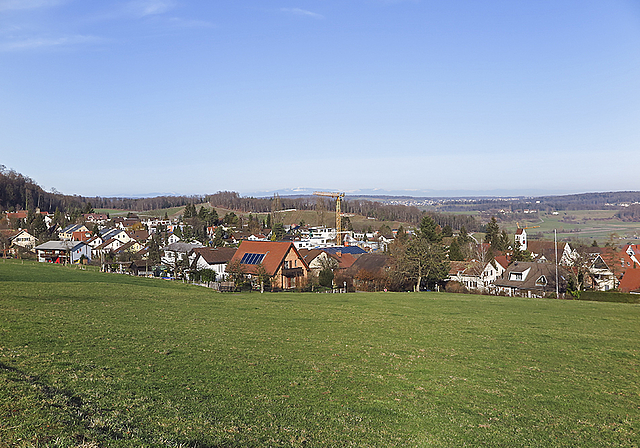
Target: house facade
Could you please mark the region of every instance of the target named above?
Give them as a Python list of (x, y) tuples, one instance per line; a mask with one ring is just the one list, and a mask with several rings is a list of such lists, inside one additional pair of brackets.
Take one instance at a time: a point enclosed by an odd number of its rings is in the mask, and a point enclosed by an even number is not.
[(488, 262), (474, 261), (467, 262), (463, 261), (450, 262), (449, 281), (455, 281), (465, 286), (468, 290), (475, 291), (479, 291), (483, 292), (493, 288), (495, 280), (501, 277), (506, 270), (501, 264), (495, 261)]
[(92, 256), (91, 249), (85, 242), (79, 241), (49, 241), (47, 242), (35, 247), (36, 254), (39, 262), (62, 263), (79, 263), (83, 256), (90, 261)]
[(273, 288), (284, 289), (299, 288), (305, 286), (308, 279), (309, 268), (292, 242), (274, 242), (246, 241), (241, 242), (229, 265), (239, 263), (245, 273), (253, 280), (257, 279), (259, 272), (259, 266), (263, 266), (265, 274), (269, 276)]
[[(540, 262), (513, 262), (506, 270), (502, 276), (494, 281), (494, 286), (497, 293), (501, 293), (510, 296), (535, 297), (545, 297), (555, 293), (556, 289), (556, 264)], [(558, 289), (560, 293), (565, 293), (569, 274), (563, 267), (558, 266)]]

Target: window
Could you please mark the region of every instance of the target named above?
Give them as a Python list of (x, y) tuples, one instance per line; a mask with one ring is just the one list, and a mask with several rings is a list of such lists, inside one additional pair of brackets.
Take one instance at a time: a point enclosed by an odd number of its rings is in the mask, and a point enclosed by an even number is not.
[(520, 272), (512, 272), (510, 275), (510, 280), (518, 281), (522, 281), (523, 278), (523, 274)]
[(547, 285), (547, 281), (545, 276), (543, 275), (536, 280), (536, 286), (545, 286)]

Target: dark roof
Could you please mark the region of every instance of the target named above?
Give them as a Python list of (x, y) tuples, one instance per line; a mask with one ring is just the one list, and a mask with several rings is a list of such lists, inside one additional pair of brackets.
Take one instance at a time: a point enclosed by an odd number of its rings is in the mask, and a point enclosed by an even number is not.
[(236, 251), (236, 248), (226, 247), (213, 248), (207, 247), (203, 247), (199, 248), (195, 248), (192, 252), (197, 256), (201, 256), (208, 264), (217, 264), (228, 263), (233, 257)]
[[(522, 290), (545, 291), (551, 292), (555, 290), (555, 264), (551, 263), (529, 262), (514, 262), (509, 266), (500, 279), (496, 279), (494, 283), (495, 286), (512, 288)], [(569, 274), (564, 268), (559, 266), (558, 271), (559, 287), (560, 291), (564, 291), (569, 278)], [(517, 280), (513, 274), (522, 274), (522, 280)]]
[[(533, 254), (537, 258), (543, 258), (551, 262), (555, 262), (555, 245), (554, 241), (544, 241), (539, 240), (535, 241), (527, 241), (527, 250)], [(563, 254), (567, 243), (563, 242), (557, 242), (558, 256), (558, 262)]]
[(365, 253), (358, 258), (347, 270), (347, 273), (351, 275), (356, 275), (360, 271), (367, 271), (373, 273), (377, 273), (384, 269), (388, 265), (390, 258), (388, 255), (377, 253)]
[(330, 247), (322, 248), (322, 250), (326, 252), (331, 254), (335, 254), (338, 252), (345, 254), (359, 255), (368, 253), (365, 250), (357, 246), (336, 246), (334, 247)]

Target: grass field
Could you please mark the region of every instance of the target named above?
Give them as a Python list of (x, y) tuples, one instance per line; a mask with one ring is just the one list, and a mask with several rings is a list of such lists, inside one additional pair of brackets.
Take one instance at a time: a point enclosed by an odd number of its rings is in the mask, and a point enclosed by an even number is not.
[(427, 293), (323, 294), (220, 294), (203, 288), (165, 281), (79, 270), (73, 267), (0, 260), (0, 446), (170, 447), (321, 446), (396, 446), (569, 447), (636, 446), (640, 445), (639, 312), (639, 305)]
[[(612, 210), (586, 210), (584, 211), (575, 211), (559, 212), (558, 216), (550, 213), (540, 213), (527, 222), (520, 222), (521, 227), (527, 225), (541, 227), (528, 229), (527, 234), (533, 234), (542, 233), (545, 240), (553, 240), (554, 229), (556, 228), (559, 240), (580, 240), (589, 245), (595, 239), (601, 246), (612, 239), (610, 235), (614, 235), (613, 242), (619, 246), (626, 243), (637, 244), (640, 237), (640, 222), (624, 222), (614, 216), (618, 211)], [(512, 235), (517, 228), (515, 222), (507, 222), (504, 226)]]

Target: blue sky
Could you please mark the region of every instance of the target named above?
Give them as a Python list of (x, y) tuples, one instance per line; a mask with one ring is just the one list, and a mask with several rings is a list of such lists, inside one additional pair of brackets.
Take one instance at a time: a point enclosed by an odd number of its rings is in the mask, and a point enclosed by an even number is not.
[(29, 176), (47, 190), (54, 188), (68, 194), (112, 196), (156, 193), (203, 194), (229, 189), (245, 194), (302, 187), (340, 191), (375, 190), (415, 194), (462, 191), (532, 193), (640, 190), (635, 173), (640, 164), (640, 1), (490, 1), (363, 0), (243, 1), (132, 0), (93, 2), (66, 0), (0, 0), (0, 164)]

